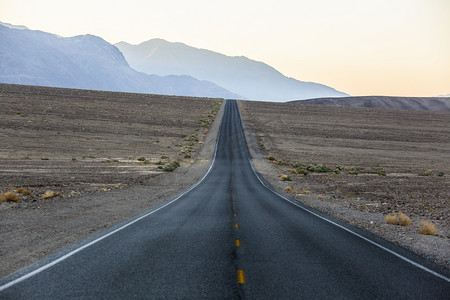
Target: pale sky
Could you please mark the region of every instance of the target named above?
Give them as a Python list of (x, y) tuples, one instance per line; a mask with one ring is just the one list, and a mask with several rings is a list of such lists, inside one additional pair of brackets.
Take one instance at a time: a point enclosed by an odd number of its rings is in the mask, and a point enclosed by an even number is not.
[(226, 1), (204, 0), (98, 0), (0, 0), (0, 21), (44, 31), (67, 37), (87, 33), (99, 36), (111, 43), (122, 41), (137, 44), (153, 38), (162, 38), (172, 42), (179, 42), (233, 56), (243, 56), (269, 64), (285, 75), (300, 80), (322, 83), (352, 95), (433, 96), (450, 93), (450, 0), (276, 0), (230, 0)]

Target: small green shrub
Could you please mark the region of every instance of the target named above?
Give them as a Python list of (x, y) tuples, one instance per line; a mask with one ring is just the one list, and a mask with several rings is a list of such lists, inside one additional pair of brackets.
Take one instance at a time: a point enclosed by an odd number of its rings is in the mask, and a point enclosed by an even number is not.
[(375, 169), (376, 173), (380, 176), (386, 176), (386, 172), (383, 167), (378, 167), (376, 168)]
[(164, 171), (168, 172), (172, 172), (177, 169), (180, 165), (178, 161), (174, 161), (166, 165), (163, 169)]
[(445, 175), (445, 172), (441, 171), (439, 171), (438, 173), (438, 177), (439, 176), (441, 177)]
[(292, 181), (291, 177), (288, 175), (286, 175), (281, 178), (283, 182), (284, 181)]
[(136, 159), (139, 161), (143, 162), (147, 159), (145, 157), (140, 157)]
[(430, 169), (429, 169), (425, 171), (421, 174), (418, 175), (425, 176), (431, 176), (433, 173), (434, 172)]
[(273, 154), (269, 154), (271, 155), (266, 156), (266, 159), (271, 161), (275, 161), (276, 159)]
[(165, 165), (165, 162), (161, 161), (159, 161), (154, 164), (156, 165), (161, 165), (159, 166), (164, 165)]
[(349, 175), (358, 175), (360, 173), (361, 169), (356, 167), (353, 167), (349, 169), (348, 172)]

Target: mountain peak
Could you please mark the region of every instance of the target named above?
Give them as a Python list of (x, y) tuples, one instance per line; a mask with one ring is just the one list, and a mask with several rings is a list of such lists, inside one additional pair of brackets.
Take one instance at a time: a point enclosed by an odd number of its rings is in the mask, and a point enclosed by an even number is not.
[(137, 45), (132, 45), (125, 43), (119, 43), (115, 44), (124, 55), (130, 66), (139, 71), (149, 74), (156, 74), (162, 76), (173, 74), (178, 75), (189, 75), (201, 80), (209, 80), (227, 89), (248, 99), (254, 100), (283, 101), (324, 97), (339, 97), (348, 95), (324, 85), (310, 82), (303, 82), (285, 76), (272, 67), (262, 62), (255, 61), (243, 56), (232, 57), (205, 49), (200, 49), (181, 43), (175, 43), (160, 39), (152, 39)]

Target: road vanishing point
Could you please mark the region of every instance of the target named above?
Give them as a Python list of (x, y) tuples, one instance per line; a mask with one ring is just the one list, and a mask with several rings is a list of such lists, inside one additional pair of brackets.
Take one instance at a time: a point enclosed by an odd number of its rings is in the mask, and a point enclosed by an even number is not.
[(343, 223), (279, 194), (271, 188), (253, 168), (244, 135), (236, 101), (227, 100), (216, 146), (213, 162), (207, 174), (196, 184), (182, 194), (160, 206), (50, 257), (28, 268), (0, 280), (0, 299), (272, 299), (450, 299), (449, 271), (439, 267), (417, 255), (362, 230)]

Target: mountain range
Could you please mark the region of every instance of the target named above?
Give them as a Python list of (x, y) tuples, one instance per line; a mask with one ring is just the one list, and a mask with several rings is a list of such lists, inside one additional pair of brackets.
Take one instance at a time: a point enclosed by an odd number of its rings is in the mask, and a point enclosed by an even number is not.
[(132, 68), (148, 74), (156, 74), (161, 76), (170, 75), (189, 75), (201, 80), (209, 80), (230, 91), (250, 100), (283, 101), (324, 97), (339, 97), (348, 95), (327, 86), (316, 83), (299, 81), (285, 76), (267, 64), (249, 59), (243, 56), (235, 57), (228, 56), (208, 50), (195, 48), (181, 43), (174, 43), (159, 39), (153, 39), (137, 45), (132, 45), (125, 42), (116, 43), (117, 48), (121, 51)]
[(86, 89), (112, 91), (147, 93), (189, 96), (217, 97), (228, 98), (237, 98), (241, 97), (209, 81), (201, 81), (189, 76), (163, 76), (151, 75), (139, 72), (131, 68), (119, 50), (99, 37), (91, 35), (85, 35), (66, 38), (40, 31), (30, 30), (23, 26), (15, 26), (8, 24), (0, 23), (0, 83), (5, 83)]

